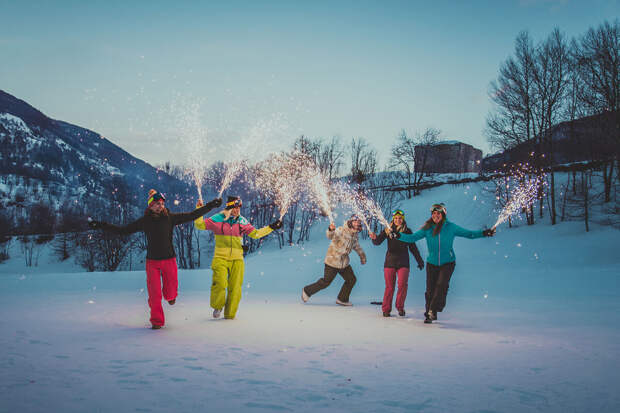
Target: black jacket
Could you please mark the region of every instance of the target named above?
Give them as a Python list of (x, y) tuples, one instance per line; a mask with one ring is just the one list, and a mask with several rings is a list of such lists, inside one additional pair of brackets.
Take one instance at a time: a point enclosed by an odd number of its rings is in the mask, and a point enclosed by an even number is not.
[(155, 215), (149, 209), (144, 216), (133, 222), (125, 226), (118, 226), (106, 223), (103, 223), (102, 229), (122, 235), (126, 235), (140, 231), (144, 232), (147, 238), (147, 259), (160, 260), (176, 257), (172, 241), (174, 226), (192, 221), (207, 213), (213, 207), (206, 205), (188, 213), (171, 213)]
[[(400, 268), (404, 267), (409, 268), (409, 250), (413, 254), (419, 266), (423, 266), (424, 262), (415, 243), (406, 243), (396, 239), (387, 239), (388, 247), (385, 258), (384, 267), (389, 268)], [(387, 234), (382, 230), (372, 242), (375, 245), (379, 245), (387, 238)], [(408, 234), (413, 232), (408, 228), (401, 232)], [(392, 228), (395, 232), (395, 228), (393, 225)]]

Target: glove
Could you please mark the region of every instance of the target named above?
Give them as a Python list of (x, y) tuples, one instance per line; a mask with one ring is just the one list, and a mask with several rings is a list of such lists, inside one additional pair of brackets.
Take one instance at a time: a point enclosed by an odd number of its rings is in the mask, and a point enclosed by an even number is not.
[(276, 230), (281, 228), (283, 224), (282, 225), (282, 221), (278, 219), (279, 220), (274, 221), (273, 223), (269, 224), (269, 226), (272, 230)]
[(215, 198), (207, 204), (210, 208), (214, 208), (219, 207), (222, 203), (222, 198)]
[(245, 255), (249, 250), (249, 246), (247, 245), (242, 245), (242, 248)]
[(419, 264), (417, 265), (418, 269), (423, 270), (424, 268), (424, 262), (422, 261), (417, 263)]
[(483, 236), (487, 237), (491, 237), (495, 235), (496, 230), (493, 228), (489, 229), (486, 229), (482, 231)]
[(97, 230), (95, 229), (100, 229), (104, 227), (104, 223), (99, 221), (91, 220), (88, 221), (88, 226), (92, 229)]
[(366, 264), (366, 257), (362, 256), (363, 257), (360, 257), (361, 264), (364, 265)]

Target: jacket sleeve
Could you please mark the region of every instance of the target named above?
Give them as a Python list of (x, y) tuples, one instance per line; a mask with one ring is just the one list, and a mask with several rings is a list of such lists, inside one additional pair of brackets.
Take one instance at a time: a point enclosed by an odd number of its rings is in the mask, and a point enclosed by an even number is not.
[(418, 231), (412, 234), (400, 233), (400, 235), (399, 240), (403, 242), (410, 243), (414, 243), (419, 240), (425, 237), (426, 233), (425, 234), (425, 230), (418, 230)]
[(423, 265), (424, 264), (424, 260), (423, 260), (419, 251), (414, 241), (414, 243), (410, 243), (408, 246), (410, 251), (413, 255), (416, 261), (419, 265)]
[(455, 236), (456, 236), (473, 239), (477, 238), (481, 238), (483, 237), (482, 230), (476, 231), (465, 229), (455, 224), (451, 224), (454, 225), (454, 232)]
[(330, 240), (332, 240), (336, 234), (340, 227), (339, 227), (332, 231), (329, 230), (329, 228), (326, 232), (326, 237)]
[(359, 256), (362, 263), (363, 264), (367, 263), (366, 262), (366, 256), (364, 251), (360, 245), (359, 242), (360, 241), (356, 239), (354, 244), (353, 247), (353, 248)]
[(241, 232), (254, 239), (259, 239), (269, 234), (274, 231), (271, 227), (267, 226), (257, 229), (252, 225), (252, 224), (248, 223), (241, 226)]
[(198, 208), (191, 212), (185, 213), (171, 214), (172, 221), (173, 225), (177, 225), (196, 220), (201, 217), (212, 209), (212, 207), (206, 204), (205, 206)]
[(137, 220), (125, 226), (117, 226), (112, 224), (106, 223), (101, 227), (105, 231), (112, 232), (121, 235), (126, 235), (134, 233), (143, 230), (144, 217), (142, 217)]
[(384, 230), (382, 230), (376, 237), (374, 240), (371, 240), (374, 245), (380, 245), (385, 240), (387, 236)]
[(214, 220), (215, 217), (219, 217), (220, 215), (221, 214), (216, 214), (211, 217), (207, 218), (200, 216), (194, 220), (194, 225), (196, 229), (201, 230), (209, 230), (213, 231), (214, 230), (216, 226), (216, 222)]

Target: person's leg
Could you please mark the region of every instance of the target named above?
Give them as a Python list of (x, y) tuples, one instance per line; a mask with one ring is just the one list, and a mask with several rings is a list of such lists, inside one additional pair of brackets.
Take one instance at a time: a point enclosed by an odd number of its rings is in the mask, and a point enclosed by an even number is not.
[(226, 300), (224, 315), (225, 319), (233, 319), (235, 316), (241, 299), (244, 274), (244, 260), (233, 260), (231, 263), (229, 280), (228, 285), (228, 294)]
[(210, 304), (213, 309), (220, 310), (224, 307), (226, 300), (226, 291), (228, 284), (228, 265), (229, 261), (221, 258), (213, 258), (211, 266), (213, 273), (212, 284), (211, 289)]
[(328, 287), (334, 279), (339, 270), (326, 264), (325, 265), (324, 272), (324, 276), (312, 284), (305, 286), (304, 290), (309, 297), (315, 294), (319, 291), (324, 289)]
[(353, 271), (351, 266), (350, 265), (339, 271), (339, 272), (345, 281), (341, 288), (341, 289), (338, 295), (338, 299), (342, 302), (349, 302), (349, 297), (352, 290), (356, 282), (356, 278)]
[(425, 309), (425, 316), (430, 308), (431, 302), (435, 292), (437, 280), (439, 273), (439, 267), (434, 265), (427, 262), (426, 269), (427, 274), (426, 281), (425, 304), (426, 302)]
[(408, 289), (409, 268), (405, 267), (402, 267), (397, 270), (398, 278), (398, 290), (396, 298), (396, 309), (400, 312), (404, 311), (404, 307)]
[(146, 262), (147, 284), (148, 298), (148, 302), (151, 312), (150, 321), (153, 326), (163, 326), (165, 323), (165, 319), (161, 299), (162, 301), (161, 270), (158, 260), (151, 260), (147, 259)]
[(385, 287), (382, 305), (382, 309), (383, 313), (390, 313), (392, 308), (392, 304), (395, 285), (396, 277), (396, 268), (391, 268), (385, 267), (384, 270)]
[(435, 312), (441, 312), (444, 308), (446, 304), (446, 300), (449, 287), (450, 280), (455, 268), (455, 262), (442, 265), (439, 269), (439, 272), (434, 295), (433, 299), (431, 303), (431, 309)]
[(163, 283), (163, 296), (166, 301), (170, 301), (176, 299), (178, 292), (178, 272), (176, 258), (171, 258), (166, 260), (162, 260), (161, 263)]

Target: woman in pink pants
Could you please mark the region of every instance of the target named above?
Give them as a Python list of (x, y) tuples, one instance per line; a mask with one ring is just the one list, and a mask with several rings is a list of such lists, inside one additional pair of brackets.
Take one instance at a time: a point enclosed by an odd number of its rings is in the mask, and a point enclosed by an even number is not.
[[(391, 310), (396, 281), (398, 278), (398, 290), (396, 300), (396, 308), (400, 316), (405, 316), (405, 311), (404, 306), (407, 294), (409, 271), (409, 250), (414, 256), (421, 271), (424, 267), (424, 262), (414, 242), (407, 244), (396, 239), (390, 239), (386, 231), (382, 231), (379, 235), (372, 233), (369, 234), (374, 245), (380, 245), (387, 237), (388, 241), (388, 247), (384, 264), (385, 289), (382, 304), (383, 317), (390, 317)], [(391, 231), (401, 232), (411, 234), (411, 230), (406, 225), (404, 213), (402, 210), (398, 209), (393, 212), (391, 226)]]
[(147, 202), (148, 206), (143, 216), (137, 220), (125, 226), (117, 226), (103, 222), (90, 220), (88, 225), (93, 229), (99, 229), (116, 233), (120, 235), (126, 235), (140, 231), (145, 233), (147, 241), (146, 271), (147, 275), (147, 287), (149, 296), (148, 301), (151, 312), (150, 321), (153, 329), (159, 329), (164, 325), (165, 319), (162, 304), (162, 296), (172, 306), (176, 301), (178, 285), (176, 256), (172, 242), (172, 237), (174, 226), (195, 220), (221, 204), (221, 199), (217, 198), (200, 208), (188, 213), (172, 213), (165, 206), (165, 196), (151, 188)]

